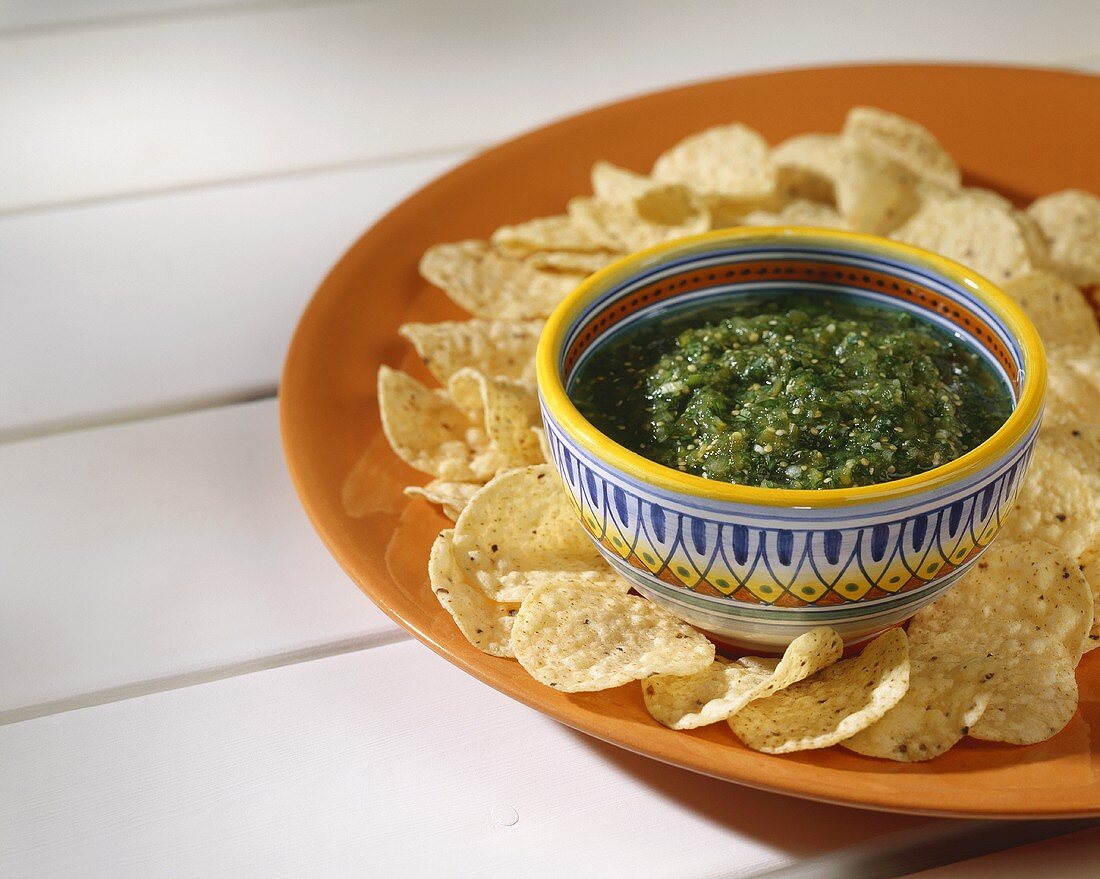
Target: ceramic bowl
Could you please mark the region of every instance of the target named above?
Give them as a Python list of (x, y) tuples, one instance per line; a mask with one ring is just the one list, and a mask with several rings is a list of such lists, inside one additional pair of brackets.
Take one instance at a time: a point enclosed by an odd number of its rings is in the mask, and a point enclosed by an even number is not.
[[(850, 645), (903, 621), (954, 584), (990, 544), (1013, 507), (1040, 424), (1047, 368), (1038, 334), (1019, 308), (990, 282), (957, 263), (921, 250), (874, 236), (796, 228), (726, 230), (674, 241), (627, 257), (586, 280), (552, 313), (538, 346), (537, 373), (542, 412), (553, 460), (577, 515), (605, 558), (644, 595), (731, 647), (778, 651), (809, 627), (834, 627)], [(736, 485), (687, 474), (649, 461), (601, 434), (573, 405), (566, 391), (586, 355), (636, 319), (692, 303), (793, 291), (819, 296), (845, 295), (918, 313), (980, 350), (1011, 390), (1014, 411), (994, 435), (964, 456), (919, 475), (871, 486), (824, 490), (792, 490)]]

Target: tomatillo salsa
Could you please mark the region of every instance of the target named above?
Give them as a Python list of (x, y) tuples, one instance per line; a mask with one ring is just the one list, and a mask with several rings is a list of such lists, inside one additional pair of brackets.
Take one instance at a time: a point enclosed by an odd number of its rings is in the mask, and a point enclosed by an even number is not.
[(788, 295), (775, 298), (685, 310), (641, 320), (608, 339), (591, 353), (570, 382), (570, 396), (582, 414), (610, 438), (649, 459), (684, 472), (732, 483), (794, 489), (830, 489), (886, 482), (923, 472), (958, 458), (991, 436), (1009, 416), (1012, 404), (1007, 387), (980, 354), (925, 319), (905, 311), (840, 298)]

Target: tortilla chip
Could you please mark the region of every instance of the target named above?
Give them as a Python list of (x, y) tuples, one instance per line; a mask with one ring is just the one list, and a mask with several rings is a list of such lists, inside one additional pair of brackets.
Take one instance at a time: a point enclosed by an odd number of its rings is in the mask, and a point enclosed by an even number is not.
[(643, 682), (643, 697), (650, 716), (671, 729), (691, 729), (725, 720), (754, 699), (763, 698), (812, 675), (837, 661), (843, 653), (843, 641), (833, 629), (816, 628), (800, 636), (789, 645), (781, 660), (748, 657), (732, 662), (719, 658), (701, 673), (688, 676), (655, 675)]
[(850, 150), (842, 153), (839, 176), (836, 181), (836, 202), (840, 214), (853, 229), (876, 234), (886, 234), (897, 228), (917, 209), (919, 204), (915, 189), (916, 178), (909, 170), (885, 157), (860, 150)]
[(1038, 224), (1049, 246), (1049, 257), (1055, 269), (1076, 283), (1085, 286), (1100, 283), (1100, 197), (1080, 190), (1067, 190), (1040, 197), (1028, 209), (1028, 213)]
[(553, 468), (545, 463), (504, 472), (496, 477), (471, 499), (457, 519), (453, 541), (457, 565), (469, 582), (478, 584), (488, 597), (501, 602), (521, 601), (535, 586), (569, 577), (572, 582), (587, 583), (621, 591), (629, 590), (630, 583), (619, 576), (602, 557), (575, 514)]
[(536, 268), (555, 272), (592, 274), (624, 256), (621, 252), (603, 252), (582, 253), (567, 251), (538, 251), (530, 254), (527, 258), (527, 263)]
[(834, 204), (836, 199), (835, 184), (840, 175), (842, 158), (845, 148), (837, 134), (808, 133), (794, 136), (776, 146), (771, 153), (772, 160), (777, 169), (778, 179), (778, 190), (786, 197), (797, 200), (801, 199), (830, 204)]
[(592, 167), (591, 180), (594, 196), (601, 201), (618, 202), (633, 202), (661, 184), (649, 176), (638, 174), (605, 161), (599, 161)]
[(471, 644), (483, 652), (500, 657), (512, 658), (511, 633), (519, 605), (495, 602), (488, 598), (478, 587), (467, 582), (455, 565), (451, 543), (452, 530), (443, 530), (434, 542), (429, 559), (428, 570), (432, 591), (441, 605), (453, 618), (459, 629)]
[(714, 661), (714, 646), (705, 637), (652, 602), (603, 584), (550, 579), (535, 587), (522, 602), (512, 633), (512, 644), (517, 659), (537, 681), (564, 692), (587, 692), (617, 687), (634, 680), (659, 674), (690, 675), (702, 671)]
[(548, 437), (544, 428), (540, 427), (533, 427), (532, 430), (536, 437), (542, 456), (543, 462), (550, 464), (554, 463)]
[(1071, 426), (1094, 419), (1100, 408), (1100, 346), (1093, 346), (1084, 352), (1073, 351), (1065, 352), (1057, 348), (1048, 353), (1048, 379), (1045, 405), (1044, 424), (1062, 423)]
[(722, 200), (756, 199), (769, 196), (775, 192), (777, 179), (775, 167), (770, 159), (768, 144), (760, 134), (745, 125), (736, 123), (709, 129), (686, 138), (660, 156), (653, 165), (652, 176), (660, 182), (684, 184), (701, 195)]
[(457, 407), (445, 391), (429, 389), (403, 372), (384, 366), (379, 369), (378, 382), (379, 404), (383, 431), (394, 452), (412, 467), (440, 479), (451, 481), (480, 482), (492, 476), (504, 463), (479, 421)]
[(877, 721), (899, 702), (907, 690), (909, 681), (909, 662), (906, 634), (895, 627), (872, 641), (859, 656), (837, 662), (810, 678), (787, 687), (766, 698), (750, 702), (730, 718), (729, 723), (735, 734), (751, 749), (776, 754), (828, 747), (849, 738)]
[(1028, 246), (1020, 224), (1012, 214), (996, 206), (987, 199), (964, 195), (950, 200), (926, 202), (917, 212), (890, 236), (894, 239), (939, 253), (966, 265), (998, 284), (1003, 284), (1028, 273), (1034, 269)]
[(523, 223), (498, 228), (491, 237), (492, 246), (501, 253), (513, 257), (523, 257), (536, 252), (551, 251), (597, 252), (603, 249), (600, 242), (592, 239), (583, 229), (574, 224), (570, 217), (562, 215), (534, 219)]
[(537, 439), (531, 432), (532, 427), (542, 425), (537, 395), (532, 386), (500, 376), (486, 376), (474, 369), (464, 368), (452, 375), (448, 384), (449, 393), (456, 406), (466, 412), (471, 419), (482, 423), (499, 462), (498, 470), (507, 467), (517, 467), (541, 462), (542, 458)]
[(909, 626), (911, 652), (914, 658), (925, 659), (941, 650), (936, 640), (942, 633), (955, 632), (980, 655), (985, 646), (1010, 638), (1024, 641), (1032, 637), (1047, 636), (1062, 645), (1075, 664), (1083, 652), (1092, 622), (1093, 596), (1074, 559), (1056, 547), (1038, 540), (1014, 542), (1002, 534), (963, 578), (936, 601), (916, 614)]
[(420, 262), (420, 273), (426, 280), (439, 287), (458, 305), (479, 317), (514, 320), (546, 317), (563, 298), (586, 276), (582, 273), (548, 271), (540, 269), (521, 259), (496, 252), (481, 240), (434, 245), (426, 251)]
[(823, 228), (844, 229), (850, 228), (847, 222), (832, 207), (818, 202), (803, 200), (796, 200), (786, 205), (777, 212), (759, 211), (751, 212), (741, 220), (742, 224), (750, 226), (802, 226)]
[(1002, 290), (1019, 304), (1035, 325), (1048, 352), (1060, 351), (1070, 355), (1085, 350), (1100, 343), (1100, 331), (1095, 314), (1077, 287), (1060, 276), (1047, 271), (1033, 271), (1004, 285)]
[(909, 688), (901, 700), (874, 724), (841, 743), (844, 747), (861, 754), (904, 762), (919, 762), (932, 759), (947, 751), (970, 731), (985, 712), (992, 694), (991, 682), (1001, 665), (992, 659), (979, 658), (965, 662), (956, 662), (949, 660), (911, 660)]
[(700, 199), (689, 188), (679, 185), (662, 185), (631, 201), (605, 201), (592, 197), (579, 197), (571, 200), (568, 209), (578, 222), (599, 230), (615, 247), (628, 251), (635, 251), (667, 241), (708, 230), (710, 226), (710, 214)]
[(1095, 475), (1080, 469), (1044, 437), (1040, 436), (1035, 448), (1028, 473), (1014, 504), (1014, 510), (1002, 527), (998, 540), (1024, 541), (1038, 539), (1063, 549), (1074, 563), (1091, 546), (1100, 530), (1100, 494), (1096, 490)]
[(905, 117), (872, 107), (853, 107), (848, 114), (842, 132), (843, 139), (870, 152), (882, 155), (902, 165), (915, 174), (949, 188), (957, 188), (961, 181), (961, 173), (955, 161), (927, 128)]
[(535, 386), (534, 356), (543, 324), (542, 320), (516, 321), (473, 319), (466, 321), (448, 321), (436, 323), (405, 323), (398, 329), (399, 334), (409, 340), (434, 377), (445, 386), (452, 376), (463, 368), (472, 367), (487, 375), (502, 376)]
[(422, 497), (430, 503), (441, 506), (443, 513), (453, 521), (457, 519), (461, 511), (468, 503), (475, 493), (483, 487), (480, 483), (457, 482), (441, 480), (434, 480), (423, 486), (409, 486), (404, 489), (404, 495), (411, 497)]

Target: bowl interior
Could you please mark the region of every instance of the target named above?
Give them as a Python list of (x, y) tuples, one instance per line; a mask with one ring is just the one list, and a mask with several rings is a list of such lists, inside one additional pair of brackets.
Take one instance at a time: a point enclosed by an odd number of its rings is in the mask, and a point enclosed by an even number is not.
[(793, 293), (827, 297), (840, 296), (913, 312), (960, 339), (982, 355), (1009, 390), (1014, 404), (1019, 401), (1026, 371), (1025, 352), (1022, 344), (980, 289), (981, 285), (961, 268), (957, 276), (911, 260), (885, 246), (858, 248), (852, 240), (814, 236), (770, 236), (712, 241), (705, 247), (690, 246), (639, 262), (594, 281), (587, 300), (579, 303), (562, 336), (557, 363), (567, 392), (581, 365), (600, 345), (644, 319), (734, 298), (764, 298)]

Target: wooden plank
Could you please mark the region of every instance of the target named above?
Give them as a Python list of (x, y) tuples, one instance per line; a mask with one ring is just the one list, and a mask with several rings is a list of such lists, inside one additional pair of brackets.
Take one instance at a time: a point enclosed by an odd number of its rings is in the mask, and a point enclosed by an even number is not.
[(461, 159), (456, 155), (340, 173), (322, 174), (0, 219), (0, 287), (4, 292), (3, 319), (0, 323), (0, 438), (79, 424), (82, 420), (126, 415), (152, 407), (187, 407), (273, 389), (293, 327), (316, 285), (352, 240), (393, 204)]
[(992, 0), (962, 5), (947, 0), (870, 7), (862, 0), (814, 4), (787, 1), (750, 5), (704, 0), (591, 3), (585, 0), (533, 5), (494, 0), (448, 3), (435, 0), (308, 5), (172, 18), (114, 27), (52, 32), (0, 40), (0, 117), (18, 137), (0, 138), (0, 211), (353, 162), (490, 142), (566, 113), (639, 91), (761, 68), (866, 59), (959, 59), (1053, 63), (1097, 52), (1100, 6), (1071, 0), (1006, 5)]
[(296, 500), (282, 460), (274, 400), (0, 446), (0, 582), (5, 587), (0, 617), (0, 722), (151, 690), (323, 652), (357, 648), (403, 635), (348, 579), (316, 538)]
[(150, 18), (207, 13), (212, 11), (270, 6), (279, 0), (156, 0), (97, 0), (91, 3), (86, 0), (0, 0), (0, 36), (16, 32), (23, 34), (48, 28), (107, 27)]
[(872, 840), (888, 849), (892, 834), (917, 828), (954, 828), (957, 823), (849, 810), (767, 794), (699, 776), (619, 750), (565, 728), (473, 680), (415, 642), (408, 642), (6, 726), (0, 735), (0, 875), (35, 877), (322, 876), (624, 876), (743, 877)]

